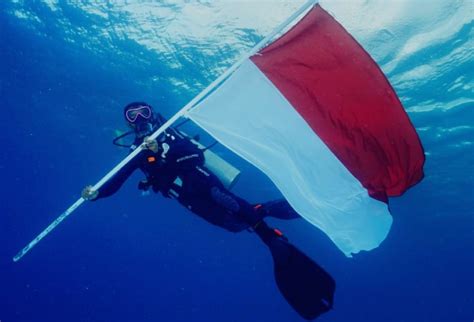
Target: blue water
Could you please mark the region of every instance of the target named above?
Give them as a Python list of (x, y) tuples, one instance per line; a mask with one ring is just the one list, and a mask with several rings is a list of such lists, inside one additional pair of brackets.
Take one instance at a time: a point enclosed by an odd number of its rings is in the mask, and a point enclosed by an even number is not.
[[(17, 264), (11, 261), (12, 256), (80, 196), (81, 187), (95, 182), (127, 153), (111, 144), (116, 129), (125, 129), (120, 111), (127, 102), (145, 100), (169, 117), (296, 9), (302, 2), (263, 1), (259, 2), (163, 2), (140, 4), (136, 1), (85, 1), (0, 1), (0, 91), (1, 99), (0, 174), (3, 185), (0, 202), (0, 321), (303, 321), (280, 296), (274, 282), (271, 259), (267, 249), (250, 233), (231, 234), (210, 225), (169, 200), (156, 196), (142, 197), (135, 186), (141, 178), (137, 173), (114, 197), (82, 207)], [(383, 68), (401, 98), (423, 142), (427, 158), (424, 180), (401, 197), (390, 200), (394, 223), (389, 236), (379, 248), (347, 259), (322, 233), (302, 220), (287, 222), (272, 220), (290, 239), (334, 276), (337, 286), (334, 310), (322, 316), (319, 321), (471, 321), (474, 317), (474, 147), (474, 45), (473, 28), (474, 6), (472, 1), (327, 1), (321, 3), (352, 33)], [(214, 150), (242, 169), (242, 176), (234, 191), (253, 202), (275, 198), (280, 194), (262, 174), (219, 145)], [(194, 134), (200, 130), (188, 124), (185, 129)], [(212, 143), (212, 138), (202, 135), (202, 143)]]

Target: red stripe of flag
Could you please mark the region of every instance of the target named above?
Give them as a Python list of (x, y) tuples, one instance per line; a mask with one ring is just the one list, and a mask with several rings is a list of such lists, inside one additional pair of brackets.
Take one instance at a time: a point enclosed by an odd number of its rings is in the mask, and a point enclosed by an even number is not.
[(267, 76), (330, 149), (369, 192), (371, 196), (381, 200), (386, 200), (387, 196), (397, 196), (423, 178), (424, 152), (418, 136), (392, 87), (378, 66), (369, 55), (342, 26), (317, 4), (297, 25), (282, 37), (251, 58), (263, 73)]

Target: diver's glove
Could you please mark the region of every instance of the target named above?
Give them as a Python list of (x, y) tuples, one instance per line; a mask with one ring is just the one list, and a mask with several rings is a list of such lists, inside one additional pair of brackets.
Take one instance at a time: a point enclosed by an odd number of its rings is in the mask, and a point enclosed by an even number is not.
[(156, 139), (151, 139), (148, 136), (144, 138), (143, 142), (146, 148), (150, 150), (155, 153), (156, 153), (159, 151), (159, 147), (158, 143)]
[(99, 193), (99, 191), (93, 189), (93, 186), (89, 185), (82, 190), (81, 196), (83, 199), (91, 201), (97, 198)]

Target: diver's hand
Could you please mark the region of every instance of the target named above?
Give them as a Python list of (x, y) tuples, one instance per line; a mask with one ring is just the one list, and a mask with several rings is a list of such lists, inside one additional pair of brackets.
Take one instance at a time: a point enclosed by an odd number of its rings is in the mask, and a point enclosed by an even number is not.
[(82, 191), (81, 195), (83, 199), (91, 201), (97, 198), (99, 192), (98, 191), (93, 189), (93, 186), (89, 185), (82, 190)]
[(157, 141), (153, 139), (151, 139), (147, 136), (148, 137), (145, 137), (143, 141), (144, 143), (145, 148), (149, 149), (150, 150), (155, 153), (157, 153), (159, 149), (159, 147)]

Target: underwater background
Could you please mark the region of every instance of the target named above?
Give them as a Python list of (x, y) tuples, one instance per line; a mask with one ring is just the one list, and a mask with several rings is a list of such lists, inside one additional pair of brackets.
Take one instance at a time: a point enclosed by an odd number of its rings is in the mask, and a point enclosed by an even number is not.
[[(19, 262), (14, 264), (11, 258), (75, 200), (84, 186), (96, 182), (128, 153), (110, 143), (119, 130), (127, 130), (121, 115), (124, 104), (143, 99), (169, 118), (300, 6), (303, 1), (103, 1), (5, 0), (0, 2), (0, 146), (0, 177), (2, 182), (0, 205), (0, 321), (303, 321), (282, 298), (275, 285), (270, 252), (252, 233), (233, 234), (210, 225), (172, 201), (157, 195), (142, 196), (135, 186), (142, 177), (137, 172), (114, 197), (84, 205)], [(286, 221), (270, 220), (272, 224), (284, 231), (291, 241), (330, 272), (337, 284), (334, 309), (317, 320), (322, 321), (470, 321), (474, 320), (474, 39), (473, 34), (474, 2), (470, 0), (391, 0), (357, 0), (335, 1), (327, 0), (319, 2), (353, 35), (382, 67), (401, 99), (422, 140), (427, 157), (424, 180), (401, 197), (389, 200), (394, 221), (390, 234), (378, 249), (346, 258), (323, 233), (303, 220)], [(233, 191), (254, 203), (279, 198), (279, 192), (263, 174), (218, 144), (212, 149), (243, 171)], [(203, 145), (214, 141), (189, 122), (181, 128), (192, 135), (200, 133)]]

